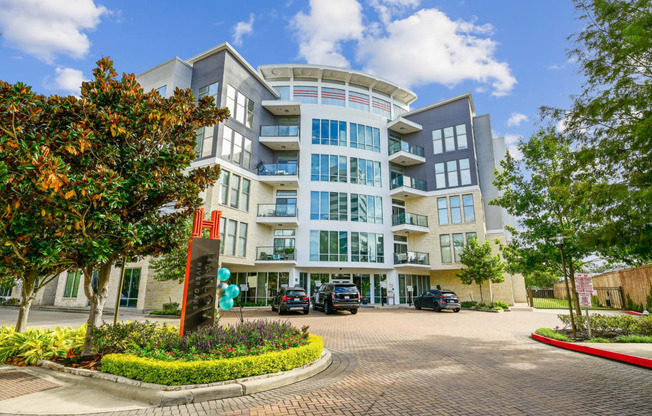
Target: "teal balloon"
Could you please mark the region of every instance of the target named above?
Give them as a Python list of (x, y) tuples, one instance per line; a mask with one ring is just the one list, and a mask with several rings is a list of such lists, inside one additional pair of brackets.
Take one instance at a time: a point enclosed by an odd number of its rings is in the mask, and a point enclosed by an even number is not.
[(233, 299), (224, 297), (222, 297), (219, 302), (219, 306), (221, 310), (228, 310), (232, 308), (234, 304), (234, 303)]
[(218, 277), (220, 281), (225, 281), (229, 279), (231, 274), (230, 270), (227, 268), (220, 268), (218, 271)]
[(228, 286), (224, 292), (224, 296), (232, 299), (237, 297), (239, 295), (240, 291), (239, 287), (234, 284), (232, 284)]
[(217, 285), (217, 293), (219, 296), (223, 296), (224, 292), (226, 291), (229, 286), (227, 283), (221, 282)]

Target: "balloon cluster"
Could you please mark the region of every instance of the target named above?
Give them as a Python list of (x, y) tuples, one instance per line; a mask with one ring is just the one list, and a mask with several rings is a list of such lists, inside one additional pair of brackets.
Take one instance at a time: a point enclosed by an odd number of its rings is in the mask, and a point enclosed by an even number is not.
[(217, 295), (220, 297), (219, 304), (220, 309), (224, 310), (228, 310), (232, 308), (234, 304), (234, 298), (238, 296), (240, 292), (240, 290), (238, 286), (234, 284), (230, 284), (225, 283), (230, 277), (231, 273), (228, 268), (220, 268), (218, 271), (218, 278), (220, 282), (217, 286)]

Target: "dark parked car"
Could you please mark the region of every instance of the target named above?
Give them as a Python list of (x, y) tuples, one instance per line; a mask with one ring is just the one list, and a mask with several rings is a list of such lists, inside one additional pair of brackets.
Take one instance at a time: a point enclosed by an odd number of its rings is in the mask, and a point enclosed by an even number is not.
[(321, 286), (314, 296), (313, 310), (323, 309), (325, 314), (329, 314), (337, 310), (348, 310), (353, 314), (357, 314), (361, 301), (361, 295), (356, 286), (350, 283), (328, 283)]
[(301, 311), (305, 314), (309, 314), (310, 299), (303, 287), (286, 287), (281, 289), (277, 295), (272, 301), (271, 307), (273, 311), (278, 311), (279, 315), (280, 315), (287, 311)]
[(426, 292), (422, 295), (415, 298), (414, 303), (416, 309), (419, 310), (422, 308), (430, 308), (439, 313), (443, 309), (451, 309), (455, 312), (459, 312), (461, 308), (459, 297), (454, 292), (447, 290), (441, 290), (433, 289)]

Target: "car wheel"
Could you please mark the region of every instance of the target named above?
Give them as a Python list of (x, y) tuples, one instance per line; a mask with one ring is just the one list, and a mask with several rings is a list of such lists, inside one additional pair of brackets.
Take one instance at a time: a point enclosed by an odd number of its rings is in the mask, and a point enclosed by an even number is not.
[(332, 312), (332, 308), (329, 302), (327, 301), (325, 301), (324, 306), (324, 313), (327, 314), (331, 314)]
[(357, 308), (355, 309), (351, 309), (350, 313), (351, 311), (351, 315), (352, 314), (354, 315), (358, 313), (358, 309)]
[(304, 309), (304, 315), (310, 314), (309, 313), (309, 309), (310, 311), (309, 307), (308, 307)]
[(417, 302), (415, 302), (414, 305), (416, 310), (421, 310), (421, 305)]
[(441, 308), (439, 304), (437, 303), (436, 302), (433, 308), (433, 311), (437, 312), (441, 312)]
[(456, 313), (460, 312), (460, 308), (455, 308), (457, 309), (454, 309), (455, 314)]

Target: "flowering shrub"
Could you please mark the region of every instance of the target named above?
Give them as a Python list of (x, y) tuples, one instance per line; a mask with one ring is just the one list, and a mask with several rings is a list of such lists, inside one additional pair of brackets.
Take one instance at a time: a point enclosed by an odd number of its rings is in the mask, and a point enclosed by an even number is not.
[(131, 343), (123, 350), (126, 354), (165, 361), (200, 361), (240, 357), (253, 356), (299, 347), (308, 344), (308, 327), (304, 326), (301, 330), (294, 327), (287, 322), (258, 320), (226, 326), (213, 325), (201, 328), (196, 331), (186, 334), (183, 338), (171, 337), (159, 337), (156, 342), (142, 343)]

